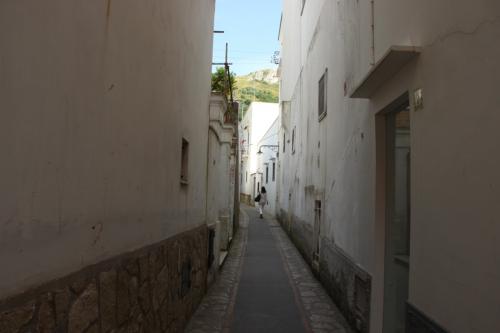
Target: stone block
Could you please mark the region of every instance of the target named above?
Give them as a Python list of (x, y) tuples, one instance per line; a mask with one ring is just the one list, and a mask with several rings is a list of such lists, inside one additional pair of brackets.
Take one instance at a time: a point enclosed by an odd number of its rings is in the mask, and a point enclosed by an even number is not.
[(150, 284), (149, 282), (145, 282), (140, 286), (138, 295), (139, 301), (140, 306), (143, 312), (146, 314), (151, 310), (151, 301), (150, 288)]
[(96, 284), (92, 281), (81, 294), (74, 302), (70, 310), (68, 320), (68, 333), (79, 333), (90, 327), (92, 323), (98, 319), (98, 296)]
[(0, 332), (5, 333), (16, 333), (25, 325), (32, 319), (34, 313), (35, 307), (34, 302), (28, 302), (22, 306), (6, 311), (0, 313)]
[(140, 283), (142, 284), (149, 280), (150, 275), (149, 264), (149, 256), (147, 255), (143, 255), (145, 256), (141, 256), (138, 260), (139, 269), (140, 273)]
[(160, 272), (157, 277), (154, 284), (153, 298), (156, 298), (156, 303), (158, 306), (162, 304), (165, 299), (167, 298), (169, 289), (169, 279), (167, 266), (165, 266)]
[(130, 318), (132, 322), (136, 322), (138, 317), (143, 313), (139, 304), (139, 287), (138, 278), (134, 276), (130, 280), (129, 287), (130, 311)]
[(117, 274), (115, 270), (111, 270), (106, 272), (102, 272), (99, 277), (99, 286), (100, 293), (99, 297), (100, 305), (100, 313), (101, 325), (103, 332), (107, 332), (116, 327), (117, 326), (116, 313), (116, 299), (117, 295), (116, 291), (117, 285)]
[(143, 321), (141, 325), (141, 332), (147, 333), (152, 332), (152, 333), (156, 332), (160, 332), (160, 327), (159, 329), (158, 323), (153, 312), (151, 312), (145, 316)]
[(41, 298), (41, 303), (38, 312), (37, 331), (40, 333), (51, 333), (55, 331), (56, 325), (55, 311), (54, 311), (52, 299), (52, 295), (48, 295)]
[(165, 263), (165, 260), (163, 255), (163, 251), (161, 247), (157, 247), (159, 248), (152, 249), (149, 255), (149, 266), (150, 274), (152, 274), (153, 275), (149, 277), (156, 277), (162, 269)]
[(321, 242), (320, 273), (320, 279), (328, 292), (334, 301), (348, 321), (353, 327), (357, 327), (359, 332), (368, 332), (369, 328), (371, 284), (371, 276), (358, 265), (338, 247), (333, 243), (327, 239), (323, 238)]
[(89, 328), (89, 329), (84, 332), (86, 333), (100, 333), (99, 325), (96, 323), (95, 323), (90, 327)]
[(78, 295), (82, 293), (85, 289), (89, 283), (89, 279), (85, 276), (81, 276), (83, 277), (78, 277), (75, 281), (71, 283), (70, 287), (71, 291)]
[[(180, 235), (148, 248), (147, 253), (141, 248), (141, 256), (137, 257), (137, 253), (132, 253), (127, 257), (119, 257), (72, 275), (39, 287), (43, 291), (26, 304), (0, 313), (0, 333), (37, 332), (41, 333), (58, 332), (80, 333), (87, 332), (115, 333), (120, 332), (182, 332), (188, 320), (198, 305), (206, 289), (206, 281), (208, 268), (207, 257), (207, 230), (203, 227)], [(184, 293), (181, 299), (181, 288), (184, 284)], [(182, 280), (181, 272), (185, 273)]]
[(71, 298), (71, 293), (68, 288), (64, 288), (56, 291), (53, 294), (55, 310), (56, 320), (56, 326), (58, 331), (65, 332), (67, 331), (67, 327), (68, 315)]
[(117, 315), (117, 324), (120, 326), (126, 322), (129, 318), (131, 306), (129, 295), (129, 285), (131, 277), (123, 268), (122, 270), (118, 271), (117, 286), (117, 305), (116, 309)]
[(138, 263), (136, 259), (130, 259), (126, 264), (125, 268), (128, 273), (133, 276), (139, 276), (139, 268)]

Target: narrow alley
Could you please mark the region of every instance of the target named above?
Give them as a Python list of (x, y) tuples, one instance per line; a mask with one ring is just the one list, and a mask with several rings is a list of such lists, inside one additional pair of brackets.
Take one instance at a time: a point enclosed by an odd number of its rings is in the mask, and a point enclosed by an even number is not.
[(500, 0), (0, 0), (0, 333), (500, 333), (500, 150)]
[(188, 325), (186, 333), (232, 332), (239, 333), (264, 332), (303, 333), (314, 332), (352, 333), (350, 327), (319, 282), (315, 279), (309, 268), (276, 220), (267, 214), (260, 220), (258, 212), (254, 207), (243, 205), (242, 210), (240, 231), (236, 237), (234, 248), (222, 269), (220, 279), (211, 289)]

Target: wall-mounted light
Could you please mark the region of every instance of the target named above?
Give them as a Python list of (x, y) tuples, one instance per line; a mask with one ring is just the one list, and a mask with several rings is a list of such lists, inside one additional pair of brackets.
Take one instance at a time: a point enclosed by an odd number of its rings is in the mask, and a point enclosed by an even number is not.
[(278, 149), (279, 147), (279, 145), (261, 145), (260, 147), (259, 145), (259, 149), (257, 153), (258, 155), (259, 153), (259, 155), (263, 153), (261, 149), (264, 147), (266, 147), (272, 149)]

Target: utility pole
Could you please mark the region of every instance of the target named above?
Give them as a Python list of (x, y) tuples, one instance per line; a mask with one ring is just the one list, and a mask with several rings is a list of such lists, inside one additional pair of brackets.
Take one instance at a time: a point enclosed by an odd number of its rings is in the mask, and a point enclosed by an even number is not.
[(232, 81), (231, 73), (230, 68), (230, 64), (228, 61), (228, 43), (226, 43), (225, 54), (225, 61), (224, 65), (225, 67), (227, 80), (225, 84), (226, 84), (226, 91), (230, 90), (229, 91), (229, 95), (230, 101), (229, 100), (230, 116), (233, 124), (234, 130), (233, 142), (235, 154), (235, 162), (234, 169), (235, 167), (234, 178), (234, 200), (233, 223), (233, 234), (239, 227), (239, 215), (240, 204), (239, 195), (240, 191), (239, 184), (239, 168), (240, 158), (239, 135), (239, 119), (238, 110), (234, 109), (236, 104), (234, 101)]
[(228, 60), (228, 43), (226, 43), (225, 50), (225, 56), (224, 63), (213, 63), (213, 65), (223, 65), (225, 69), (226, 79), (224, 83), (224, 91), (229, 93), (228, 110), (231, 121), (234, 128), (233, 145), (235, 158), (234, 173), (234, 196), (233, 227), (233, 236), (239, 227), (240, 192), (239, 181), (240, 175), (239, 177), (240, 169), (239, 171), (240, 158), (239, 135), (239, 117), (237, 103), (234, 102), (233, 88), (232, 83), (232, 77), (230, 69), (230, 65), (233, 65)]
[(231, 77), (230, 68), (228, 61), (228, 43), (226, 43), (225, 56), (225, 64), (226, 72), (228, 80), (229, 89), (230, 95), (231, 109), (233, 106), (234, 101), (233, 96), (233, 90)]

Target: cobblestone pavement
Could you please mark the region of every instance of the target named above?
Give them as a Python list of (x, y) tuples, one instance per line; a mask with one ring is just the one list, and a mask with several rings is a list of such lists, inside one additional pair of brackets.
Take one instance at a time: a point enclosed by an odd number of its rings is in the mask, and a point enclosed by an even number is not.
[[(307, 332), (321, 333), (325, 332), (340, 333), (353, 333), (347, 322), (319, 282), (317, 281), (298, 251), (280, 226), (277, 221), (268, 216), (264, 219), (267, 222), (280, 253), (289, 279), (290, 284), (294, 292), (295, 302), (306, 322), (304, 326)], [(250, 212), (252, 208), (247, 206), (242, 206), (242, 215), (241, 227), (235, 237), (234, 243), (227, 260), (222, 269), (218, 280), (211, 288), (187, 327), (186, 332), (193, 333), (205, 333), (232, 332), (232, 321), (234, 306), (237, 295), (238, 285), (241, 274), (248, 234), (247, 226), (249, 221), (246, 211)]]
[(242, 210), (240, 217), (240, 226), (233, 240), (232, 246), (229, 254), (217, 280), (210, 289), (190, 321), (185, 331), (187, 333), (206, 333), (229, 332), (230, 318), (229, 313), (231, 313), (234, 305), (235, 298), (242, 266), (242, 257), (244, 253), (247, 239), (248, 217)]
[(343, 316), (323, 287), (316, 279), (309, 268), (308, 264), (304, 260), (287, 235), (276, 220), (270, 220), (269, 224), (273, 235), (279, 246), (291, 279), (293, 287), (310, 325), (311, 330), (315, 333), (331, 332), (336, 333), (351, 333), (353, 332)]

